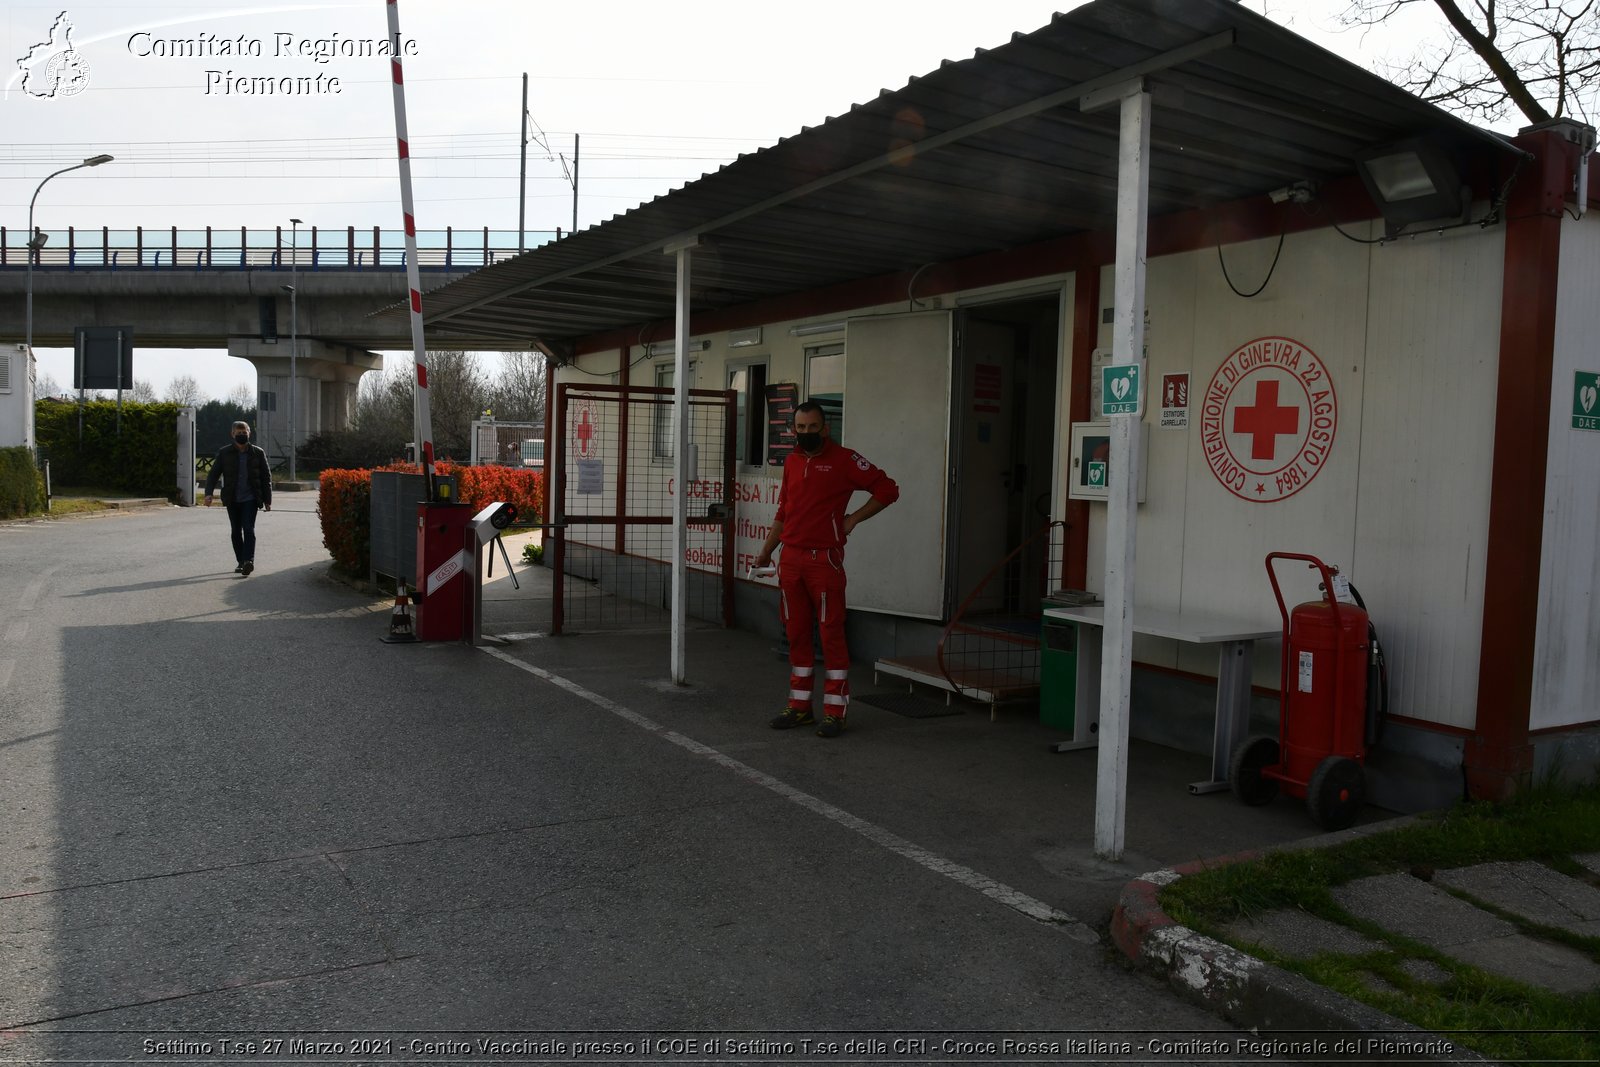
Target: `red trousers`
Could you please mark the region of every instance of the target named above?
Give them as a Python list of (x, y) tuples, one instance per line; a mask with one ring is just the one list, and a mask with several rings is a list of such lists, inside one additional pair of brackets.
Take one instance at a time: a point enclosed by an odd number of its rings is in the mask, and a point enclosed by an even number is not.
[(815, 659), (812, 635), (814, 619), (820, 631), (824, 666), (824, 715), (843, 718), (847, 713), (849, 654), (844, 632), (846, 580), (842, 550), (800, 549), (786, 546), (779, 556), (779, 581), (782, 615), (788, 642), (791, 668), (790, 707), (800, 711), (812, 709)]

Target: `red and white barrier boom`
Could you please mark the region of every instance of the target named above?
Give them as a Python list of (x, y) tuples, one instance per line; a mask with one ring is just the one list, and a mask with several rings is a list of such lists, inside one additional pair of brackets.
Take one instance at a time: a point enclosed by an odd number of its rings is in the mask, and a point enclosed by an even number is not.
[(434, 500), (434, 457), (428, 389), (428, 368), (423, 325), (412, 183), (401, 56), (402, 50), (397, 0), (386, 0), (391, 62), (401, 201), (406, 239), (406, 265), (410, 304), (410, 319), (416, 375), (414, 399), (414, 425), (419, 459), (427, 488), (428, 501)]

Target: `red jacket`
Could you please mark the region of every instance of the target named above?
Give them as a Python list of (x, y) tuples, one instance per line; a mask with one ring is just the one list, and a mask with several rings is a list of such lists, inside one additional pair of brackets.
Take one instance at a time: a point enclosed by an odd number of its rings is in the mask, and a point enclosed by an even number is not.
[(858, 490), (866, 491), (885, 504), (891, 504), (899, 498), (898, 485), (882, 471), (857, 453), (829, 440), (817, 456), (808, 456), (796, 447), (786, 458), (775, 520), (782, 524), (781, 541), (783, 545), (806, 549), (834, 549), (844, 547), (843, 519), (851, 497)]

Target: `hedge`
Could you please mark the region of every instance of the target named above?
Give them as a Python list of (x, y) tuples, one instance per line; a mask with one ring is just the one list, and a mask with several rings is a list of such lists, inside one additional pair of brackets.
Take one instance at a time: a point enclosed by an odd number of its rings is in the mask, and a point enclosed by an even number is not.
[[(329, 470), (320, 474), (317, 510), (323, 532), (323, 543), (338, 566), (356, 575), (366, 575), (370, 569), (371, 470)], [(460, 502), (479, 509), (497, 500), (509, 501), (518, 508), (520, 522), (543, 522), (545, 491), (543, 472), (509, 467), (457, 465), (443, 461), (435, 466), (436, 474), (456, 476)], [(419, 466), (411, 464), (394, 464), (377, 469), (420, 474)]]
[(0, 518), (18, 517), (42, 510), (44, 499), (44, 488), (42, 476), (37, 468), (32, 450), (21, 446), (0, 449)]
[(51, 464), (51, 478), (54, 485), (116, 490), (143, 496), (173, 497), (176, 493), (177, 417), (179, 405), (172, 403), (145, 403), (126, 401), (122, 404), (119, 435), (117, 405), (109, 401), (93, 401), (82, 406), (82, 437), (80, 445), (78, 405), (43, 400), (36, 404), (36, 439)]
[(326, 470), (320, 475), (317, 511), (323, 532), (323, 543), (338, 566), (353, 574), (365, 576), (370, 570), (370, 526), (371, 470)]

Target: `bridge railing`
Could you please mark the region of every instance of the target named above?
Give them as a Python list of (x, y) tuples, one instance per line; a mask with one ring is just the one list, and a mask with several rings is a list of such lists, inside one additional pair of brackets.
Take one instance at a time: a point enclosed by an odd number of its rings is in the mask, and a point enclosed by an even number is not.
[[(327, 270), (400, 270), (406, 267), (405, 233), (398, 229), (345, 227), (342, 231), (307, 227), (297, 234), (283, 229), (182, 229), (178, 228), (86, 229), (71, 227), (64, 230), (47, 230), (48, 242), (34, 254), (34, 269), (99, 270), (131, 269), (228, 270), (253, 269), (314, 271)], [(419, 269), (455, 270), (482, 267), (519, 255), (518, 232), (485, 228), (417, 231)], [(29, 254), (26, 230), (0, 226), (0, 268), (26, 269)], [(529, 249), (560, 239), (563, 231), (528, 231), (524, 240)]]

